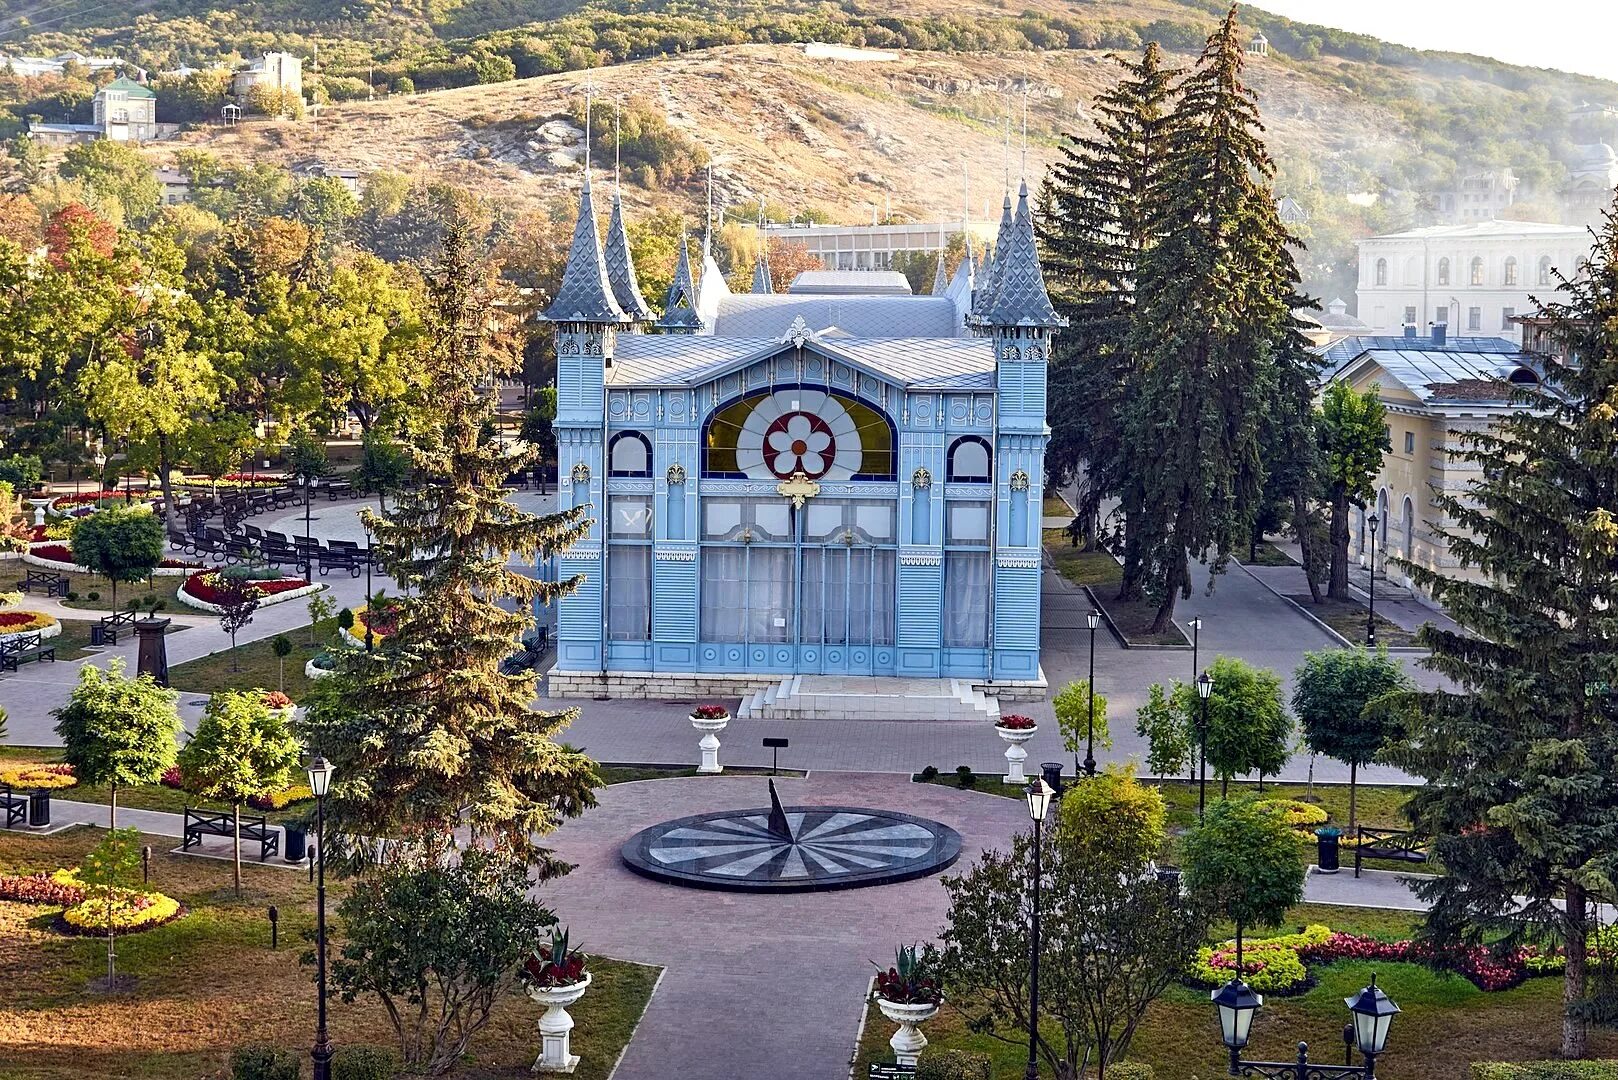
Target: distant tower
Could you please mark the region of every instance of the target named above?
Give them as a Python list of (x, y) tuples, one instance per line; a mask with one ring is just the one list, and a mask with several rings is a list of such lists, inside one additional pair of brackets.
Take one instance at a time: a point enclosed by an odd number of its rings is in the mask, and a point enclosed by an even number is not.
[(604, 258), (610, 287), (615, 301), (631, 321), (632, 329), (637, 329), (657, 318), (642, 295), (632, 259), (622, 208), (621, 196), (615, 184)]

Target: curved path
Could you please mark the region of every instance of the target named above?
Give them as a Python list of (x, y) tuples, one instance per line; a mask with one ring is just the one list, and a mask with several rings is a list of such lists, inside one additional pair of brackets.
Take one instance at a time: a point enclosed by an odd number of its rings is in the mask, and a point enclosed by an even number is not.
[[(783, 895), (732, 894), (684, 888), (639, 877), (621, 865), (619, 846), (640, 829), (660, 821), (711, 810), (769, 805), (765, 779), (719, 775), (614, 785), (599, 792), (601, 806), (564, 826), (546, 841), (577, 870), (537, 890), (587, 951), (664, 966), (666, 973), (616, 1074), (617, 1080), (667, 1080), (672, 1077), (768, 1077), (772, 1080), (829, 1080), (846, 1075), (873, 962), (890, 965), (896, 945), (933, 938), (944, 919), (947, 898), (937, 876), (875, 888)], [(1028, 826), (1023, 801), (910, 782), (892, 775), (816, 773), (805, 779), (777, 778), (782, 803), (875, 806), (938, 820), (962, 833), (963, 855), (951, 873), (962, 873), (984, 848), (1005, 847), (1014, 833)]]

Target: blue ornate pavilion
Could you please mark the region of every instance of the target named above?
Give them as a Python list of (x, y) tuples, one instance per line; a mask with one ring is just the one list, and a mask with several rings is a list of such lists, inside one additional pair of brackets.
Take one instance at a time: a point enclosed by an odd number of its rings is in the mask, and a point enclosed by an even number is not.
[(590, 505), (595, 519), (587, 539), (557, 559), (560, 576), (581, 575), (583, 586), (560, 602), (553, 694), (669, 695), (752, 690), (792, 673), (960, 678), (1008, 695), (1043, 688), (1038, 635), (1047, 359), (1051, 334), (1063, 324), (1046, 297), (1025, 184), (1014, 209), (1008, 194), (994, 256), (978, 264), (969, 256), (948, 280), (941, 261), (931, 296), (861, 293), (861, 275), (833, 275), (810, 292), (771, 293), (767, 266), (758, 266), (751, 294), (730, 293), (704, 239), (695, 271), (684, 241), (661, 318), (642, 299), (631, 262), (621, 203), (616, 194), (603, 248), (587, 177), (564, 280), (545, 317), (556, 326), (558, 431), (562, 505)]

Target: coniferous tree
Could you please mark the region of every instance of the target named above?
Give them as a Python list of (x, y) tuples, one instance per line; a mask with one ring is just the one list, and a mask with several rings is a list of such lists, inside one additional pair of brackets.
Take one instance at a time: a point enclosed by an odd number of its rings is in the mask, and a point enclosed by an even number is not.
[[(387, 517), (365, 510), (381, 564), (408, 593), (396, 601), (397, 627), (373, 652), (351, 650), (341, 657), (335, 677), (319, 681), (307, 703), (307, 742), (337, 769), (327, 812), (335, 852), (343, 836), (398, 838), (431, 852), (461, 823), (538, 869), (541, 879), (566, 870), (536, 840), (593, 804), (596, 776), (591, 761), (556, 740), (577, 710), (551, 713), (533, 710), (534, 673), (502, 674), (501, 666), (533, 623), (533, 602), (550, 602), (575, 588), (578, 580), (545, 583), (511, 568), (564, 550), (584, 535), (588, 524), (580, 507), (536, 517), (508, 503), (503, 484), (513, 471), (532, 465), (533, 448), (501, 446), (486, 430), (494, 405), (490, 385), (513, 361), (498, 333), (489, 283), (462, 228), (450, 228), (444, 237), (442, 262), (429, 276), (431, 345), (426, 354), (427, 409), (414, 416), (409, 451), (420, 484), (399, 494)], [(347, 862), (357, 869), (376, 854), (350, 849)]]
[(1148, 591), (1158, 606), (1153, 632), (1168, 630), (1178, 596), (1191, 594), (1189, 556), (1195, 553), (1220, 573), (1233, 549), (1248, 538), (1266, 477), (1265, 437), (1274, 427), (1267, 410), (1298, 408), (1298, 379), (1307, 357), (1295, 316), (1297, 273), (1269, 184), (1274, 166), (1264, 146), (1255, 95), (1240, 81), (1244, 48), (1233, 8), (1206, 46), (1197, 67), (1183, 82), (1168, 136), (1169, 155), (1156, 231), (1161, 240), (1142, 254), (1136, 274), (1136, 308), (1128, 344), (1137, 373), (1126, 430), (1128, 468), (1141, 484), (1139, 541)]
[(1517, 407), (1493, 429), (1461, 433), (1461, 456), (1477, 466), (1477, 478), (1465, 494), (1436, 493), (1449, 550), (1473, 581), (1398, 560), (1419, 586), (1429, 590), (1462, 628), (1454, 632), (1426, 625), (1418, 638), (1432, 653), (1424, 663), (1457, 687), (1408, 697), (1405, 736), (1390, 752), (1393, 762), (1427, 780), (1405, 807), (1417, 830), (1431, 837), (1448, 874), (1416, 887), (1431, 906), (1423, 934), (1440, 947), (1494, 941), (1507, 949), (1527, 938), (1551, 938), (1565, 949), (1561, 1054), (1572, 1059), (1585, 1055), (1587, 1022), (1599, 1011), (1586, 955), (1595, 904), (1610, 899), (1618, 871), (1618, 618), (1618, 325), (1618, 211), (1607, 213), (1590, 264), (1565, 286), (1569, 300), (1540, 307), (1552, 336), (1575, 362), (1545, 364), (1543, 386), (1511, 388)]
[(1140, 490), (1126, 461), (1123, 428), (1135, 368), (1127, 346), (1134, 306), (1134, 281), (1137, 262), (1157, 238), (1155, 201), (1160, 194), (1176, 69), (1166, 67), (1156, 42), (1147, 44), (1138, 62), (1115, 57), (1123, 72), (1117, 84), (1094, 100), (1097, 133), (1089, 137), (1067, 136), (1047, 181), (1044, 225), (1040, 237), (1053, 303), (1071, 325), (1055, 342), (1050, 378), (1053, 430), (1047, 465), (1056, 476), (1073, 476), (1082, 461), (1087, 478), (1078, 512), (1082, 522), (1097, 522), (1101, 500), (1117, 496), (1123, 521), (1125, 569), (1121, 595), (1139, 594), (1139, 548), (1130, 542), (1130, 520), (1138, 513)]

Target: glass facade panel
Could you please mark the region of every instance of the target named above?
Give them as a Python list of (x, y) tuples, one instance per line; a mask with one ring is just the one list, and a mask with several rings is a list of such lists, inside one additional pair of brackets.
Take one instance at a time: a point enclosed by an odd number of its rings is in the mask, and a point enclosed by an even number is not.
[(610, 544), (608, 556), (608, 636), (610, 640), (633, 641), (650, 641), (652, 548), (649, 544), (616, 544)]
[(652, 536), (652, 500), (650, 496), (634, 495), (630, 496), (611, 496), (609, 501), (611, 508), (609, 537), (613, 539), (639, 539), (650, 540)]
[(987, 648), (988, 633), (989, 559), (988, 552), (946, 552), (944, 559), (943, 602), (944, 610), (943, 645), (952, 648)]
[(985, 501), (952, 501), (946, 504), (946, 543), (952, 545), (986, 546), (988, 542), (989, 514), (989, 503)]

